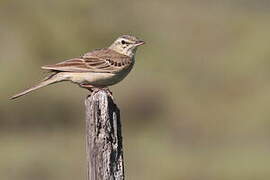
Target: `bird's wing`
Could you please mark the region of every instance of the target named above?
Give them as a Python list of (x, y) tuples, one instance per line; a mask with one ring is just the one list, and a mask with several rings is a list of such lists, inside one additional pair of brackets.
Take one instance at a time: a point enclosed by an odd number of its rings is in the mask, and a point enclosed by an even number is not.
[(58, 71), (75, 72), (99, 72), (116, 73), (128, 67), (132, 64), (132, 61), (130, 57), (120, 54), (112, 50), (108, 49), (100, 49), (102, 50), (97, 50), (87, 53), (81, 57), (68, 60), (52, 65), (47, 65), (42, 67), (42, 69)]

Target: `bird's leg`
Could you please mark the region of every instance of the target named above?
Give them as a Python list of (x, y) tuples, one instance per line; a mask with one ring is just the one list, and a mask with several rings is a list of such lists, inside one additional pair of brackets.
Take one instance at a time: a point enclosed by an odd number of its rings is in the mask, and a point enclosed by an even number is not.
[(94, 86), (87, 84), (79, 84), (80, 87), (88, 89), (91, 93), (95, 90), (94, 89), (93, 90)]
[(112, 100), (114, 100), (113, 93), (108, 89), (110, 88), (104, 87), (97, 87), (87, 84), (79, 84), (80, 87), (88, 89), (91, 93), (95, 93), (102, 89), (102, 90), (106, 91), (108, 95), (109, 95)]

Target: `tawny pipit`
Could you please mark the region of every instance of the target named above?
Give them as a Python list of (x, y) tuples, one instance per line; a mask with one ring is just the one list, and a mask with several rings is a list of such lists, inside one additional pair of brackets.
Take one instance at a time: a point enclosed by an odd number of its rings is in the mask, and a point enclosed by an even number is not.
[(113, 42), (113, 44), (108, 48), (101, 49), (92, 51), (87, 53), (80, 57), (68, 60), (52, 65), (43, 66), (42, 69), (48, 70), (52, 73), (40, 83), (33, 87), (11, 97), (11, 99), (14, 99), (24, 95), (32, 91), (51, 84), (63, 81), (70, 81), (77, 84), (81, 87), (89, 89), (94, 88), (104, 88), (115, 84), (123, 80), (126, 76), (131, 70), (134, 64), (137, 47), (144, 44), (144, 41), (138, 40), (135, 36), (123, 35)]

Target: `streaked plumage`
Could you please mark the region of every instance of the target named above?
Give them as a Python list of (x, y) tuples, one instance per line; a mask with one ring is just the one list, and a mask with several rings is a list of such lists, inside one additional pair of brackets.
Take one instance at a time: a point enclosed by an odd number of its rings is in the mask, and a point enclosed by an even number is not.
[(97, 50), (87, 53), (81, 57), (68, 60), (62, 62), (54, 65), (51, 65), (43, 66), (42, 69), (51, 70), (70, 72), (99, 72), (116, 73), (126, 68), (130, 65), (131, 65), (133, 60), (128, 56), (118, 53), (113, 50), (109, 49), (99, 49), (101, 50)]
[(110, 86), (119, 82), (126, 77), (126, 76), (131, 70), (134, 64), (135, 59), (135, 55), (137, 47), (145, 43), (137, 39), (136, 37), (127, 35), (123, 35), (116, 40), (109, 48), (100, 49), (89, 52), (78, 58), (71, 59), (52, 65), (48, 65), (41, 67), (43, 69), (51, 71), (51, 75), (50, 75), (39, 84), (33, 87), (11, 97), (11, 99), (15, 99), (32, 91), (51, 84), (63, 81), (70, 81), (79, 85), (84, 88), (90, 89), (94, 87), (102, 88), (105, 87)]

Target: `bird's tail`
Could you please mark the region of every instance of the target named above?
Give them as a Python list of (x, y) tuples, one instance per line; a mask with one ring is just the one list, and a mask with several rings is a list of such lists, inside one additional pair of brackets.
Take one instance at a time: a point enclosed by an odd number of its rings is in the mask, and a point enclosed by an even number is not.
[(52, 74), (47, 77), (41, 82), (35, 86), (28, 89), (9, 98), (11, 99), (15, 99), (22, 96), (27, 94), (35, 90), (46, 86), (57, 82), (65, 80), (64, 79), (64, 78), (62, 75), (61, 77), (59, 73), (54, 73)]

